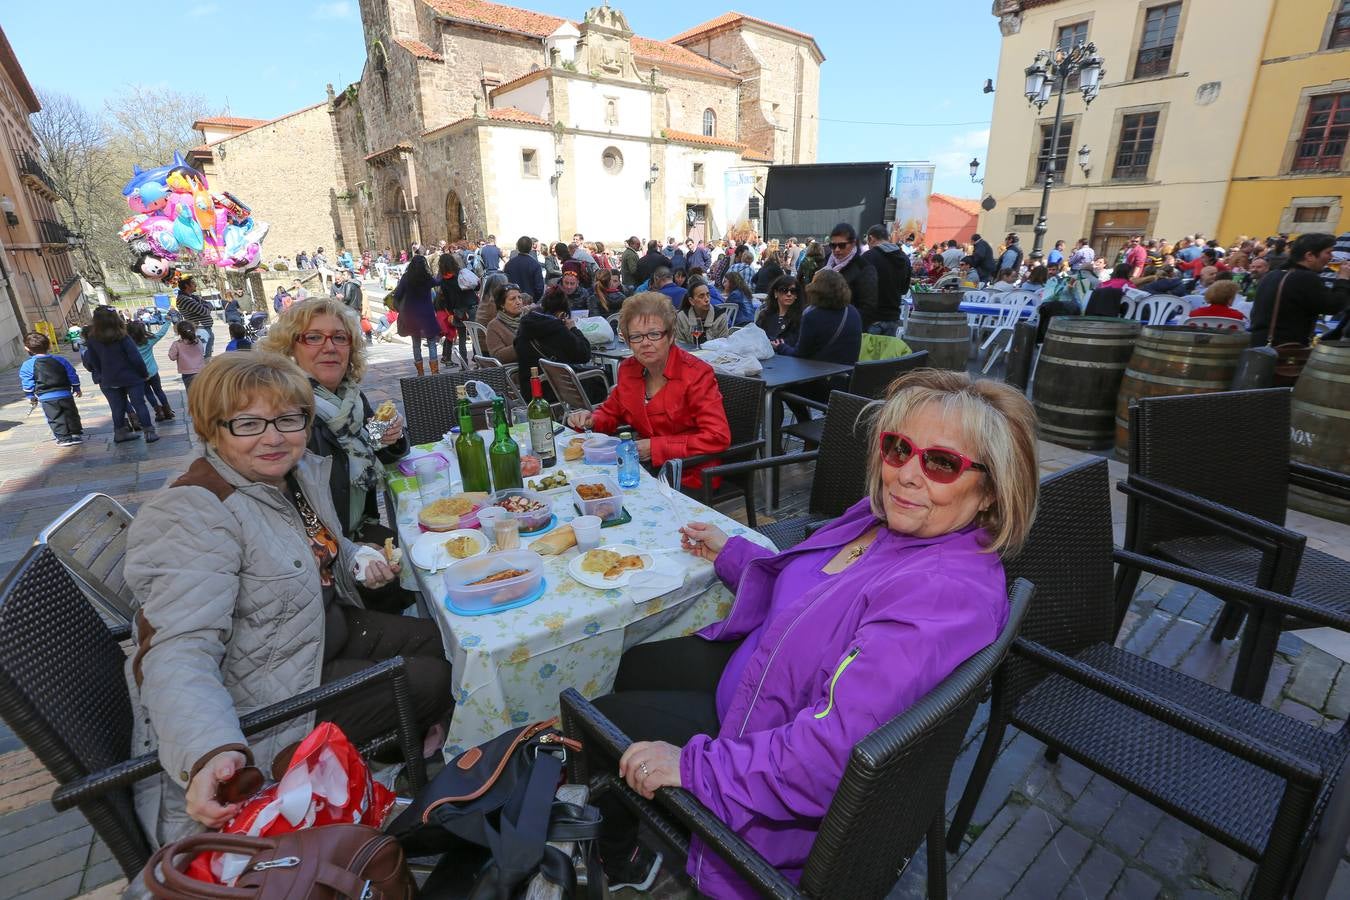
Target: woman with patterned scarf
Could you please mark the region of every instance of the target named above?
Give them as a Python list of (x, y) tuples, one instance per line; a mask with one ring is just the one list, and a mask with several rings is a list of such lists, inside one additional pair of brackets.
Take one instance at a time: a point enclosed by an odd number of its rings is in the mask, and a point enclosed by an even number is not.
[[(383, 464), (393, 464), (410, 450), (399, 414), (368, 429), (375, 418), (373, 408), (358, 386), (367, 366), (358, 316), (338, 300), (316, 298), (292, 305), (269, 330), (259, 348), (291, 357), (310, 378), (315, 395), (315, 416), (307, 449), (334, 460), (330, 471), (330, 488), (334, 505), (341, 519), (344, 537), (354, 541), (381, 545), (388, 537), (398, 541), (396, 532), (380, 524), (376, 497), (380, 487)], [(360, 591), (367, 608), (397, 612), (415, 599), (395, 582), (376, 591)]]

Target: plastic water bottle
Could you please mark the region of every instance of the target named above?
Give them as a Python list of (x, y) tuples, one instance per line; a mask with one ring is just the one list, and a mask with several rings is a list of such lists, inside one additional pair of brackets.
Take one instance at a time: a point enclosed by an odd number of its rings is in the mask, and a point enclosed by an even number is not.
[(620, 432), (620, 443), (617, 449), (618, 483), (624, 489), (637, 487), (640, 481), (640, 475), (639, 454), (631, 431), (625, 430)]

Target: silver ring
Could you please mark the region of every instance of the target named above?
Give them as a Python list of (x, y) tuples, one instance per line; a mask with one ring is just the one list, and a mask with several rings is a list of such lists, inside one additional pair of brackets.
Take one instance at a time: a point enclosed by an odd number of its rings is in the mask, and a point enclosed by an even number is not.
[(648, 766), (644, 763), (642, 763), (639, 768), (641, 773), (645, 776), (649, 774)]

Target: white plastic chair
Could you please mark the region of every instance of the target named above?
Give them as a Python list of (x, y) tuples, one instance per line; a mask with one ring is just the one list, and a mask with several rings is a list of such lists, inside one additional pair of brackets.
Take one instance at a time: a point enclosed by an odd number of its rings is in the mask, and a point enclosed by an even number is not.
[(1006, 293), (998, 302), (1001, 308), (996, 315), (989, 316), (991, 331), (980, 347), (981, 351), (989, 350), (982, 372), (987, 373), (999, 356), (1008, 352), (1012, 342), (1015, 326), (1022, 318), (1023, 311), (1037, 303), (1039, 293), (1021, 289)]
[(1182, 323), (1187, 326), (1226, 331), (1233, 331), (1246, 330), (1249, 326), (1247, 320), (1221, 316), (1191, 316)]
[(1182, 300), (1172, 297), (1166, 297), (1159, 295), (1155, 295), (1138, 303), (1136, 316), (1144, 325), (1149, 326), (1165, 325), (1171, 318), (1184, 316), (1189, 310), (1188, 304)]

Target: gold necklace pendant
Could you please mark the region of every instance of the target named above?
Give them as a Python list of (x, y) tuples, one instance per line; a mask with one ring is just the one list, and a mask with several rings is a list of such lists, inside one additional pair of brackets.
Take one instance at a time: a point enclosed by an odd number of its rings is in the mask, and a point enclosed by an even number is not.
[(852, 549), (847, 557), (846, 562), (850, 564), (857, 561), (866, 552), (867, 545), (861, 545)]

